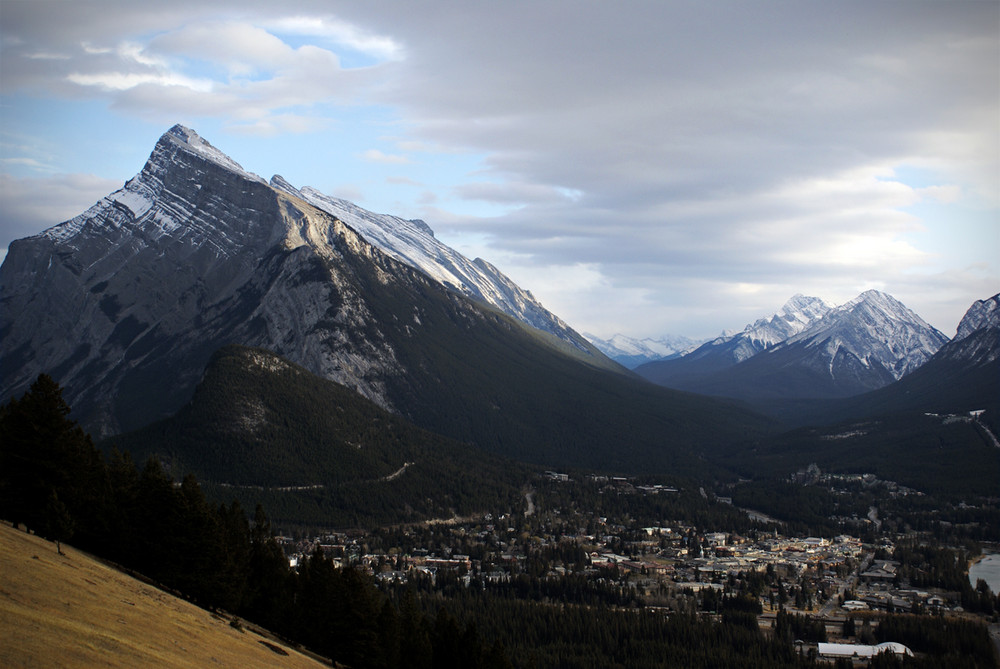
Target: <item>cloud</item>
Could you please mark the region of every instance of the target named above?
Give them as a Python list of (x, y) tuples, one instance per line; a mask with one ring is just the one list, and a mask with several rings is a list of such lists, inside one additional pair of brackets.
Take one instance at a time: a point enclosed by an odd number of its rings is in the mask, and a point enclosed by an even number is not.
[[(313, 132), (318, 124), (308, 119), (329, 115), (319, 107), (355, 104), (372, 81), (379, 62), (401, 57), (401, 46), (387, 38), (326, 15), (284, 17), (278, 12), (243, 12), (224, 5), (213, 8), (180, 1), (176, 12), (167, 17), (157, 9), (138, 11), (123, 4), (107, 3), (101, 7), (109, 11), (79, 14), (76, 7), (67, 7), (67, 15), (46, 30), (51, 18), (41, 7), (16, 6), (5, 12), (1, 65), (5, 91), (39, 91), (70, 98), (103, 98), (119, 111), (144, 118), (166, 120), (193, 115), (225, 118), (244, 132)], [(344, 68), (336, 51), (326, 46), (359, 50), (375, 59), (368, 68)], [(292, 46), (275, 33), (279, 30), (286, 34), (322, 37), (327, 44), (304, 43)], [(122, 10), (109, 20), (106, 14)], [(8, 39), (6, 34), (18, 34), (17, 39)]]
[[(546, 304), (571, 306), (560, 312), (574, 323), (596, 304), (618, 311), (617, 290), (634, 296), (632, 327), (675, 329), (661, 316), (676, 304), (711, 303), (732, 311), (770, 301), (772, 311), (794, 292), (813, 289), (834, 301), (853, 297), (855, 288), (871, 282), (899, 286), (899, 276), (921, 276), (929, 286), (937, 279), (928, 271), (932, 236), (911, 208), (926, 201), (958, 205), (976, 192), (986, 202), (997, 202), (1000, 53), (995, 29), (1000, 11), (985, 5), (922, 5), (918, 12), (885, 4), (770, 6), (730, 4), (710, 17), (703, 8), (681, 3), (646, 4), (630, 12), (604, 6), (572, 7), (556, 2), (543, 8), (516, 6), (485, 19), (474, 10), (447, 14), (428, 10), (381, 17), (359, 10), (351, 16), (400, 37), (409, 53), (387, 98), (404, 109), (414, 139), (485, 154), (485, 171), (452, 189), (459, 196), (521, 206), (497, 217), (464, 220), (453, 229), (488, 238), (499, 267), (521, 275)], [(582, 265), (600, 273), (609, 289), (603, 302), (599, 293), (550, 289), (546, 272), (525, 269)], [(915, 188), (894, 175), (895, 167), (923, 165), (935, 181)], [(560, 203), (559, 189), (571, 189), (578, 197)], [(505, 266), (505, 253), (522, 259)]]
[(369, 149), (360, 154), (360, 158), (365, 161), (369, 162), (394, 165), (410, 164), (410, 160), (406, 156), (398, 154), (387, 154), (377, 149)]
[[(145, 119), (220, 118), (230, 132), (271, 136), (336, 128), (347, 135), (342, 108), (379, 109), (375, 122), (392, 124), (391, 136), (343, 147), (358, 174), (311, 178), (313, 183), (359, 182), (370, 195), (390, 176), (427, 185), (383, 200), (418, 212), (446, 239), (475, 240), (480, 251), (574, 325), (601, 334), (708, 334), (764, 316), (795, 292), (810, 292), (835, 302), (852, 298), (864, 285), (882, 285), (938, 309), (944, 293), (964, 303), (986, 295), (972, 293), (1000, 277), (986, 222), (1000, 205), (1000, 42), (997, 3), (822, 3), (770, 4), (725, 2), (710, 9), (688, 2), (640, 3), (629, 7), (569, 1), (447, 4), (394, 1), (333, 5), (315, 0), (286, 3), (176, 1), (160, 7), (108, 1), (98, 13), (88, 2), (63, 4), (57, 21), (43, 3), (5, 4), (0, 66), (4, 90), (107, 102), (117, 113)], [(950, 218), (972, 212), (980, 216), (956, 227), (974, 239), (962, 265), (937, 266), (933, 260)], [(471, 201), (496, 205), (490, 218), (458, 215)], [(976, 279), (959, 299), (954, 279), (981, 262)], [(54, 165), (48, 158), (18, 151), (7, 157)], [(921, 169), (921, 179), (910, 179), (904, 168)], [(449, 173), (432, 171), (448, 161)]]
[(341, 20), (331, 17), (297, 15), (299, 16), (282, 17), (268, 23), (268, 27), (276, 32), (312, 36), (319, 36), (382, 60), (396, 60), (403, 57), (404, 47), (389, 36), (379, 35)]
[(48, 228), (70, 219), (84, 211), (106, 195), (123, 186), (121, 182), (102, 178), (89, 174), (61, 174), (40, 178), (18, 178), (0, 172), (0, 242), (4, 256), (11, 241), (36, 234)]
[(507, 205), (520, 205), (528, 203), (542, 204), (556, 202), (565, 202), (569, 196), (565, 191), (549, 186), (521, 183), (508, 182), (503, 183), (489, 182), (479, 182), (460, 185), (454, 189), (456, 195), (462, 199), (477, 200)]

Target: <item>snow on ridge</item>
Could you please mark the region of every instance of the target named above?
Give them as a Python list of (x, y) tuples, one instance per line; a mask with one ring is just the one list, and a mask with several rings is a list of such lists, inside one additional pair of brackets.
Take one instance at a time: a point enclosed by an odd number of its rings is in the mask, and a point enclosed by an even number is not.
[(161, 137), (161, 141), (166, 140), (172, 141), (175, 145), (182, 146), (204, 158), (234, 172), (238, 173), (251, 180), (266, 184), (268, 182), (260, 176), (246, 170), (237, 162), (205, 140), (193, 130), (177, 123)]
[(839, 307), (833, 308), (812, 326), (780, 343), (776, 349), (802, 345), (808, 348), (821, 345), (833, 356), (840, 350), (850, 354), (867, 368), (878, 363), (898, 379), (923, 364), (947, 341), (946, 337), (893, 297), (879, 291), (869, 290)]
[(613, 359), (630, 358), (643, 358), (649, 361), (659, 360), (668, 357), (689, 352), (704, 342), (695, 340), (679, 335), (665, 335), (659, 338), (648, 338), (638, 339), (619, 333), (613, 335), (606, 340), (589, 333), (583, 333), (583, 337), (589, 341), (603, 353)]
[(371, 212), (349, 201), (327, 195), (312, 187), (296, 188), (278, 174), (270, 182), (271, 187), (297, 197), (340, 220), (386, 254), (418, 270), (438, 282), (472, 298), (488, 303), (531, 326), (551, 333), (582, 348), (566, 324), (548, 311), (527, 291), (519, 287), (492, 265), (479, 258), (472, 261), (434, 237), (433, 231), (424, 221)]
[(958, 341), (965, 338), (979, 330), (988, 327), (1000, 327), (1000, 293), (984, 300), (978, 300), (972, 304), (960, 321), (953, 341)]

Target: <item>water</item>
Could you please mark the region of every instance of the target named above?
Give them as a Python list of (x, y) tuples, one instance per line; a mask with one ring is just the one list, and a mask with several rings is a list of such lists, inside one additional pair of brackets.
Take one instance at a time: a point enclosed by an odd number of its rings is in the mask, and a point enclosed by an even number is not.
[(972, 565), (969, 571), (969, 580), (973, 587), (975, 587), (978, 579), (984, 579), (994, 593), (1000, 593), (1000, 554), (987, 554), (978, 562)]

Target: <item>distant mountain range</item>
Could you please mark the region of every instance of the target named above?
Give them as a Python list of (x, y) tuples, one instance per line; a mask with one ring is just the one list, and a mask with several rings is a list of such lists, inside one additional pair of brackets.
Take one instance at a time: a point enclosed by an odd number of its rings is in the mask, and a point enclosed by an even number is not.
[(831, 398), (851, 396), (879, 388), (899, 379), (924, 364), (949, 339), (891, 296), (870, 289), (840, 307), (831, 307), (818, 298), (795, 295), (772, 317), (759, 320), (735, 335), (717, 338), (678, 358), (645, 364), (635, 370), (643, 377), (661, 385), (700, 393), (760, 401), (766, 398)]
[(994, 494), (1000, 473), (1000, 294), (973, 303), (960, 323), (957, 334), (920, 367), (877, 390), (837, 400), (790, 400), (752, 403), (788, 423), (804, 426), (763, 442), (759, 448), (729, 452), (729, 460), (747, 476), (768, 475), (776, 471), (793, 471), (814, 462), (827, 471), (876, 473), (928, 492), (942, 492), (953, 495)]
[(644, 363), (659, 360), (675, 358), (695, 348), (704, 341), (691, 339), (680, 335), (666, 335), (659, 338), (651, 338), (637, 339), (621, 334), (615, 334), (609, 339), (603, 339), (588, 333), (583, 333), (584, 337), (598, 349), (608, 357), (629, 369), (633, 369)]

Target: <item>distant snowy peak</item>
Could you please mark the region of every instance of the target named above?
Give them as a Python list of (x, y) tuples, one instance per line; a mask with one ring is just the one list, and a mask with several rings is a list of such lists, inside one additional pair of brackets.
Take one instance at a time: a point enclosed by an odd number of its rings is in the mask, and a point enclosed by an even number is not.
[(765, 348), (772, 346), (808, 328), (830, 311), (832, 307), (820, 298), (796, 294), (785, 303), (778, 312), (767, 318), (763, 318), (746, 327), (740, 335), (747, 339), (763, 344)]
[(715, 354), (722, 351), (735, 362), (741, 362), (784, 341), (808, 328), (833, 308), (820, 298), (796, 294), (791, 298), (774, 314), (749, 324), (741, 331), (731, 334), (724, 332), (723, 335), (711, 341), (699, 355)]
[(991, 327), (995, 328), (1000, 327), (1000, 292), (998, 294), (983, 300), (978, 300), (972, 304), (963, 317), (957, 329), (956, 335), (953, 341), (959, 341), (980, 330)]
[(383, 252), (423, 273), (442, 284), (473, 299), (486, 303), (535, 328), (552, 334), (582, 351), (589, 351), (585, 340), (560, 319), (546, 309), (527, 291), (522, 289), (491, 264), (479, 258), (471, 261), (463, 255), (435, 238), (433, 231), (424, 221), (370, 212), (349, 201), (327, 195), (311, 187), (296, 188), (281, 176), (275, 175), (270, 182), (271, 187), (297, 197), (342, 221)]
[(602, 339), (592, 334), (584, 333), (584, 337), (603, 353), (612, 359), (629, 368), (633, 368), (645, 363), (669, 358), (684, 354), (700, 345), (702, 341), (694, 340), (684, 336), (674, 335), (666, 335), (659, 338), (651, 338), (637, 339), (621, 334), (616, 334), (608, 339)]
[(884, 368), (897, 380), (924, 364), (948, 341), (947, 337), (927, 323), (915, 313), (891, 296), (876, 290), (869, 290), (850, 301), (829, 311), (813, 325), (782, 343), (779, 348), (801, 345), (808, 347), (822, 347), (831, 361), (839, 355), (850, 354), (866, 367), (879, 365)]

